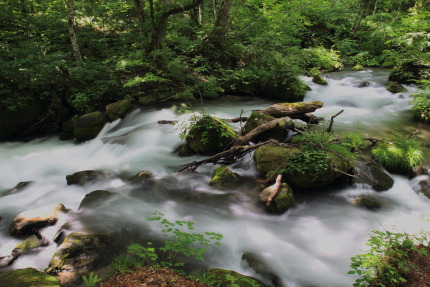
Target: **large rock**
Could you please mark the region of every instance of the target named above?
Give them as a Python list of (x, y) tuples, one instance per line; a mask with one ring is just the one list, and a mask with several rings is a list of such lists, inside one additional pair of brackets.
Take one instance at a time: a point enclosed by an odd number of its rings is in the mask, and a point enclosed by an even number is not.
[(104, 114), (98, 111), (81, 116), (77, 119), (74, 128), (73, 134), (74, 138), (78, 141), (86, 141), (95, 138), (102, 129), (107, 122), (107, 120)]
[(395, 82), (403, 84), (414, 84), (418, 80), (422, 80), (426, 74), (430, 72), (430, 66), (421, 64), (414, 61), (403, 63), (395, 68), (391, 72), (389, 76), (389, 81)]
[(394, 185), (394, 181), (384, 170), (380, 165), (372, 161), (362, 160), (364, 161), (357, 161), (352, 169), (352, 173), (356, 176), (351, 180), (353, 184), (365, 184), (370, 186), (377, 191), (385, 191), (389, 189)]
[(50, 262), (48, 267), (45, 272), (58, 278), (62, 286), (76, 286), (76, 282), (80, 280), (83, 275), (88, 273), (95, 268), (98, 264), (102, 263), (108, 251), (112, 248), (111, 238), (106, 235), (90, 235), (79, 233), (70, 233), (59, 247)]
[(59, 219), (60, 215), (67, 213), (68, 211), (62, 203), (48, 205), (37, 209), (36, 209), (23, 212), (17, 215), (10, 226), (9, 233), (12, 236), (17, 236), (28, 235), (32, 234), (36, 231), (41, 229), (45, 227), (55, 225)]
[(262, 282), (252, 277), (246, 276), (231, 270), (219, 269), (220, 268), (215, 268), (210, 270), (206, 274), (207, 278), (210, 278), (211, 286), (233, 287), (237, 286), (244, 287), (267, 287)]
[(328, 82), (320, 75), (315, 75), (314, 77), (313, 75), (312, 82), (320, 85), (328, 85)]
[(24, 269), (20, 269), (16, 270), (8, 271), (0, 275), (0, 286), (7, 287), (61, 287), (58, 279), (54, 277), (39, 271), (33, 268), (28, 268)]
[(327, 151), (326, 155), (328, 157), (325, 170), (319, 170), (315, 167), (321, 165), (317, 162), (310, 164), (306, 167), (306, 171), (286, 170), (292, 157), (303, 152), (301, 149), (295, 148), (288, 148), (273, 146), (262, 146), (257, 149), (254, 154), (254, 161), (258, 170), (265, 175), (269, 179), (273, 179), (276, 174), (283, 173), (286, 181), (293, 186), (306, 188), (327, 186), (346, 173), (350, 168), (350, 164), (348, 160), (334, 152)]
[(375, 198), (367, 196), (363, 196), (355, 198), (354, 198), (352, 202), (354, 206), (362, 207), (372, 211), (380, 209), (381, 205)]
[(387, 90), (392, 93), (398, 93), (407, 92), (407, 89), (400, 84), (398, 83), (393, 82), (389, 82), (388, 87), (387, 85)]
[(226, 123), (214, 117), (210, 116), (204, 116), (194, 124), (189, 131), (186, 137), (186, 146), (191, 150), (196, 153), (207, 155), (212, 155), (222, 151), (226, 149), (233, 141), (237, 137), (237, 133)]
[[(270, 205), (266, 206), (266, 210), (271, 213), (277, 214), (281, 214), (285, 212), (290, 208), (296, 205), (296, 201), (295, 200), (293, 191), (290, 186), (286, 183), (282, 183), (281, 187), (276, 196), (272, 200)], [(273, 185), (266, 188), (260, 193), (259, 197), (259, 201), (266, 205), (267, 200), (272, 192), (275, 185)]]
[(265, 258), (262, 254), (251, 252), (247, 252), (242, 255), (242, 260), (243, 260), (258, 274), (264, 279), (266, 279), (271, 282), (276, 287), (284, 287), (286, 286), (284, 282), (280, 279), (278, 275), (277, 275), (271, 271), (270, 270), (270, 258)]
[(264, 97), (280, 100), (288, 102), (301, 102), (304, 98), (307, 90), (309, 90), (308, 86), (298, 79), (294, 78), (287, 80), (268, 80), (262, 89), (261, 96)]
[(81, 202), (78, 209), (87, 208), (93, 207), (103, 201), (107, 200), (112, 197), (115, 193), (109, 191), (101, 190), (95, 190), (85, 195), (84, 199)]
[(125, 116), (132, 108), (132, 103), (128, 100), (123, 100), (121, 101), (115, 102), (107, 105), (105, 109), (106, 109), (106, 114), (107, 118), (111, 121), (114, 121)]
[(98, 180), (108, 178), (109, 176), (108, 172), (102, 171), (89, 170), (85, 170), (83, 171), (79, 171), (75, 173), (66, 176), (66, 180), (68, 185), (74, 185), (72, 184), (80, 185), (84, 185)]
[[(244, 129), (244, 134), (247, 134), (254, 129), (259, 126), (270, 121), (274, 120), (275, 118), (264, 113), (259, 111), (253, 111), (247, 120)], [(285, 139), (289, 131), (282, 126), (278, 125), (276, 127), (270, 130), (263, 132), (253, 141), (257, 143), (265, 141), (271, 139), (275, 139), (281, 141)]]
[(226, 190), (235, 187), (240, 179), (241, 179), (240, 175), (230, 170), (227, 166), (223, 165), (224, 166), (217, 167), (214, 171), (213, 175), (209, 183), (209, 185), (217, 189), (224, 190)]

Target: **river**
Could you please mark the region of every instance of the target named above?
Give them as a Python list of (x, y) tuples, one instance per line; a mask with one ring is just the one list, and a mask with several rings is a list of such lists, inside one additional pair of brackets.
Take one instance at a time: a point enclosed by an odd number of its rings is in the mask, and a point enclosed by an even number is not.
[[(210, 231), (223, 233), (222, 245), (208, 248), (207, 258), (201, 265), (208, 268), (219, 267), (261, 278), (242, 258), (242, 254), (257, 254), (268, 270), (277, 275), (286, 287), (339, 287), (352, 286), (355, 277), (348, 275), (350, 258), (365, 248), (369, 232), (374, 229), (416, 233), (422, 229), (429, 230), (428, 215), (430, 200), (415, 192), (409, 179), (402, 176), (393, 176), (395, 183), (390, 190), (378, 193), (362, 186), (353, 187), (342, 185), (307, 198), (296, 207), (281, 215), (268, 215), (257, 201), (258, 193), (251, 178), (258, 174), (249, 156), (231, 166), (234, 171), (250, 179), (249, 183), (230, 191), (220, 191), (207, 186), (215, 166), (203, 166), (193, 173), (176, 173), (180, 165), (203, 158), (201, 156), (179, 157), (172, 152), (180, 143), (179, 130), (172, 125), (158, 125), (157, 120), (185, 120), (187, 115), (177, 116), (169, 105), (164, 106), (136, 110), (123, 119), (107, 124), (96, 139), (78, 144), (53, 138), (44, 138), (25, 143), (8, 142), (0, 144), (0, 193), (10, 189), (20, 182), (33, 181), (27, 188), (20, 192), (0, 198), (0, 256), (7, 255), (21, 241), (7, 236), (10, 223), (19, 212), (60, 202), (73, 211), (69, 218), (69, 231), (104, 232), (117, 232), (141, 243), (158, 236), (157, 225), (147, 220), (153, 211), (159, 211), (172, 220), (180, 219), (193, 221), (198, 232)], [(388, 74), (385, 70), (369, 70), (358, 72), (347, 71), (327, 74), (329, 86), (318, 86), (305, 77), (312, 90), (306, 96), (305, 101), (318, 100), (325, 102), (324, 108), (316, 111), (315, 115), (328, 117), (342, 110), (342, 114), (335, 118), (334, 132), (360, 131), (366, 136), (379, 137), (392, 132), (412, 133), (417, 128), (422, 129), (421, 137), (428, 137), (428, 128), (410, 120), (409, 96), (415, 89), (410, 87), (408, 93), (392, 94), (385, 90)], [(226, 97), (215, 102), (205, 101), (205, 111), (222, 118), (231, 118), (249, 114), (252, 109), (262, 109), (276, 102), (236, 97)], [(88, 169), (108, 170), (117, 176), (84, 187), (66, 184), (66, 175)], [(2, 270), (32, 267), (43, 269), (47, 267), (56, 246), (55, 244), (38, 251), (22, 256), (11, 266)], [(96, 208), (78, 211), (78, 207), (85, 194), (98, 189), (114, 191), (118, 194)], [(123, 178), (143, 170), (151, 171), (156, 179), (155, 185), (146, 187), (130, 186)], [(371, 211), (353, 206), (351, 202), (354, 196), (371, 194), (383, 204), (379, 211)], [(360, 88), (356, 86), (362, 81), (367, 81), (370, 85)], [(202, 110), (198, 104), (194, 110)]]

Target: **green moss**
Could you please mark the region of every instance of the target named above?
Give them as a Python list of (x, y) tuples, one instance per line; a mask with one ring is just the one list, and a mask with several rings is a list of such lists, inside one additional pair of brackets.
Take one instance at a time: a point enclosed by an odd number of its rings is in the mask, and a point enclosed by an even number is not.
[(24, 269), (20, 269), (6, 272), (0, 275), (0, 282), (1, 286), (10, 287), (60, 287), (60, 284), (57, 278), (43, 273), (33, 268), (28, 268)]
[(231, 171), (227, 166), (223, 165), (224, 166), (217, 167), (214, 171), (212, 178), (209, 183), (209, 185), (215, 188), (222, 190), (229, 189), (235, 186), (240, 179), (240, 175)]
[[(289, 185), (282, 182), (281, 189), (278, 193), (273, 199), (270, 205), (266, 206), (266, 210), (271, 213), (278, 214), (282, 214), (290, 208), (296, 205), (296, 203), (293, 191)], [(259, 196), (259, 201), (265, 204), (270, 195), (273, 190), (274, 186), (272, 185), (261, 192)]]
[(299, 149), (288, 149), (283, 147), (275, 146), (260, 146), (255, 152), (253, 158), (257, 168), (259, 172), (263, 173), (267, 178), (273, 178), (278, 174), (280, 170), (284, 168), (287, 161), (291, 156), (302, 151)]
[(26, 240), (22, 242), (15, 247), (15, 249), (24, 250), (28, 250), (33, 249), (39, 247), (43, 245), (43, 241), (39, 239), (36, 235), (31, 235), (31, 236), (25, 239)]
[(96, 111), (82, 116), (78, 118), (75, 124), (73, 135), (76, 140), (81, 141), (86, 141), (95, 138), (102, 129), (107, 122), (106, 118), (104, 114), (98, 111)]
[(312, 82), (313, 82), (320, 85), (328, 85), (328, 82), (320, 75), (315, 75), (314, 77), (313, 75)]
[(372, 198), (368, 197), (359, 197), (355, 199), (354, 198), (353, 204), (360, 207), (363, 207), (370, 210), (376, 210), (380, 208), (381, 206), (381, 204), (379, 202)]
[(131, 110), (132, 106), (131, 102), (128, 100), (123, 100), (113, 103), (112, 103), (106, 106), (106, 114), (107, 118), (111, 121), (115, 121), (119, 118), (123, 117)]
[[(254, 129), (259, 126), (270, 121), (274, 120), (275, 118), (264, 113), (256, 111), (253, 111), (246, 122), (244, 130), (245, 135)], [(271, 130), (264, 132), (257, 137), (254, 141), (256, 142), (260, 142), (272, 139), (280, 140), (280, 141), (284, 140), (288, 133), (287, 129), (283, 128), (283, 127), (279, 125)]]
[(365, 68), (360, 64), (355, 65), (352, 69), (354, 71), (361, 71)]
[(243, 287), (266, 287), (263, 283), (256, 279), (248, 276), (243, 275), (234, 271), (216, 268), (209, 270), (204, 277), (209, 278), (205, 281), (211, 281), (207, 284), (211, 286), (234, 287), (238, 286)]
[(400, 84), (393, 82), (389, 82), (389, 85), (387, 86), (387, 90), (392, 93), (398, 93), (407, 92), (407, 89), (405, 87)]

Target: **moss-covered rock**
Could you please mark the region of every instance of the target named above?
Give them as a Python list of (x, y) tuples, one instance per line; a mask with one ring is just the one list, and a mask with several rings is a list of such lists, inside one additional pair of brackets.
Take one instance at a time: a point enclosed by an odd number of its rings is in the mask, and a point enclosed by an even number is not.
[(222, 151), (226, 149), (233, 141), (237, 137), (237, 133), (226, 123), (214, 117), (210, 116), (204, 116), (196, 122), (191, 128), (188, 133), (186, 137), (186, 146), (191, 150), (196, 153), (207, 155), (212, 155)]
[(140, 171), (140, 172), (136, 174), (129, 179), (130, 182), (136, 184), (144, 184), (151, 183), (151, 185), (154, 181), (154, 177), (152, 173), (148, 171)]
[(138, 101), (140, 104), (145, 106), (150, 105), (157, 103), (157, 97), (155, 96), (143, 96), (138, 99)]
[(389, 81), (395, 82), (403, 84), (411, 84), (416, 83), (416, 81), (424, 79), (425, 75), (430, 73), (430, 66), (421, 64), (414, 61), (409, 61), (411, 62), (406, 62), (399, 65), (391, 71), (389, 77)]
[(106, 105), (105, 109), (106, 111), (106, 115), (109, 120), (110, 121), (114, 121), (125, 116), (132, 108), (132, 103), (128, 100), (122, 100)]
[[(257, 127), (261, 125), (270, 121), (274, 120), (275, 118), (264, 113), (257, 111), (253, 111), (247, 120), (244, 129), (244, 134), (248, 133)], [(280, 141), (284, 140), (288, 133), (288, 130), (283, 127), (278, 125), (273, 129), (264, 132), (259, 135), (254, 141), (259, 142), (265, 141), (271, 139), (275, 139)]]
[[(285, 212), (290, 208), (296, 205), (296, 203), (293, 191), (290, 186), (286, 183), (282, 183), (281, 187), (276, 196), (272, 200), (270, 205), (266, 206), (266, 210), (271, 213), (277, 214), (281, 214)], [(260, 193), (259, 197), (259, 201), (265, 204), (271, 193), (273, 191), (274, 185), (273, 185), (266, 188)]]
[(405, 87), (398, 83), (393, 82), (389, 82), (388, 87), (387, 85), (387, 90), (392, 93), (398, 93), (407, 92), (407, 89)]
[(328, 82), (320, 75), (314, 75), (312, 79), (312, 82), (320, 85), (328, 85)]
[(301, 153), (301, 149), (288, 149), (283, 147), (275, 146), (269, 146), (265, 145), (256, 149), (253, 157), (255, 165), (260, 173), (264, 174), (266, 178), (274, 178), (278, 173), (279, 175), (280, 170), (284, 168), (287, 161), (290, 156), (297, 153)]
[(262, 282), (254, 278), (247, 276), (241, 274), (231, 270), (219, 269), (220, 268), (215, 268), (210, 270), (206, 274), (207, 278), (211, 278), (210, 279), (211, 286), (215, 286), (232, 287), (236, 286), (245, 287), (267, 287)]
[(232, 188), (236, 186), (238, 182), (241, 178), (240, 175), (230, 170), (227, 166), (223, 165), (224, 166), (217, 167), (214, 171), (213, 175), (209, 183), (209, 185), (217, 189), (224, 190)]
[(358, 64), (353, 67), (352, 68), (353, 71), (361, 71), (365, 68), (360, 64)]
[(50, 262), (48, 267), (45, 272), (58, 278), (62, 286), (67, 285), (76, 286), (75, 282), (79, 281), (83, 275), (88, 273), (104, 260), (106, 255), (112, 248), (111, 238), (106, 235), (91, 235), (74, 232), (67, 236), (63, 242), (59, 247)]
[(390, 175), (387, 174), (380, 165), (377, 164), (372, 161), (366, 161), (360, 160), (362, 161), (357, 161), (352, 169), (352, 173), (356, 176), (352, 178), (352, 184), (366, 184), (370, 186), (377, 191), (385, 191), (389, 189), (393, 186), (394, 182)]
[(21, 253), (21, 252), (37, 248), (42, 246), (47, 245), (47, 242), (44, 242), (42, 238), (40, 238), (33, 234), (25, 239), (25, 240), (17, 245), (13, 251), (13, 253)]
[(64, 214), (68, 212), (68, 211), (62, 203), (48, 205), (37, 209), (35, 209), (26, 211), (19, 214), (15, 217), (10, 227), (9, 232), (10, 236), (16, 236), (29, 235), (34, 233), (34, 230), (39, 230), (47, 226), (53, 225), (58, 221), (60, 214)]
[(380, 209), (381, 205), (377, 200), (371, 197), (363, 196), (362, 197), (358, 197), (354, 199), (352, 203), (356, 206), (365, 208), (371, 210), (376, 210)]
[(96, 111), (91, 113), (83, 115), (77, 119), (74, 128), (73, 134), (74, 138), (78, 141), (86, 141), (95, 138), (102, 129), (107, 122), (107, 120), (104, 114), (98, 111)]
[(102, 201), (107, 200), (112, 197), (115, 193), (109, 191), (101, 190), (95, 190), (85, 195), (84, 199), (80, 202), (79, 209), (85, 208), (89, 208), (96, 205)]
[(72, 184), (80, 185), (84, 185), (91, 182), (102, 179), (106, 178), (110, 175), (108, 173), (104, 171), (89, 170), (85, 170), (83, 171), (79, 171), (75, 173), (66, 176), (66, 180), (68, 185), (74, 185)]
[(308, 90), (308, 86), (298, 78), (292, 78), (287, 80), (283, 79), (272, 79), (267, 81), (262, 89), (261, 96), (264, 97), (280, 100), (288, 102), (299, 102), (303, 101), (305, 95), (307, 90)]
[(61, 287), (58, 279), (54, 277), (39, 271), (33, 268), (28, 268), (24, 269), (20, 269), (16, 270), (8, 271), (0, 275), (0, 285), (6, 287)]

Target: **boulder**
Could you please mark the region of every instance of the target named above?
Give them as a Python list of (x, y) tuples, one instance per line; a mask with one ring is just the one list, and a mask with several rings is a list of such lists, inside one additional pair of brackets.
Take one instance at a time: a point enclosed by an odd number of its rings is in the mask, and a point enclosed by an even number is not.
[(424, 179), (419, 181), (418, 184), (414, 186), (414, 190), (419, 193), (423, 194), (425, 196), (430, 199), (430, 177), (429, 179), (428, 177)]
[(188, 133), (186, 137), (186, 146), (191, 150), (196, 153), (207, 155), (212, 155), (220, 152), (226, 149), (234, 140), (237, 136), (237, 133), (226, 123), (214, 117), (206, 115), (197, 121), (191, 128)]
[(51, 260), (48, 267), (45, 272), (58, 278), (62, 286), (76, 286), (76, 284), (84, 274), (87, 274), (101, 263), (102, 263), (108, 250), (112, 249), (111, 239), (106, 235), (91, 235), (75, 232), (68, 235), (59, 247)]
[(382, 166), (373, 161), (367, 161), (363, 160), (361, 161), (357, 161), (352, 169), (352, 174), (356, 175), (351, 180), (353, 184), (365, 184), (371, 186), (374, 190), (379, 191), (385, 191), (389, 189), (393, 186), (394, 182), (390, 175), (385, 172)]
[(17, 215), (10, 226), (9, 233), (12, 236), (17, 236), (28, 235), (32, 234), (36, 231), (48, 226), (51, 226), (56, 224), (62, 214), (66, 214), (68, 211), (62, 203), (48, 205), (37, 209), (36, 209), (23, 212)]
[(114, 121), (125, 116), (132, 108), (132, 103), (128, 100), (122, 100), (107, 105), (105, 108), (106, 110), (106, 115), (109, 121)]
[(61, 287), (58, 279), (54, 277), (39, 271), (33, 268), (27, 268), (25, 269), (20, 269), (16, 270), (8, 271), (0, 275), (0, 280), (1, 286), (8, 287)]
[(425, 75), (430, 72), (430, 66), (419, 63), (414, 61), (409, 61), (411, 62), (406, 62), (399, 65), (394, 69), (391, 72), (389, 76), (389, 81), (404, 84), (414, 84), (418, 80), (424, 79)]
[(30, 181), (26, 181), (24, 182), (19, 182), (16, 186), (9, 190), (4, 193), (3, 196), (12, 194), (23, 191), (25, 189), (34, 182)]
[(323, 171), (317, 170), (314, 164), (307, 166), (305, 171), (300, 172), (295, 170), (293, 171), (285, 171), (288, 164), (292, 157), (303, 152), (301, 149), (295, 148), (289, 148), (274, 146), (262, 146), (257, 149), (254, 154), (254, 161), (258, 170), (266, 176), (269, 180), (274, 178), (274, 176), (282, 172), (286, 181), (293, 186), (306, 188), (315, 187), (321, 187), (326, 186), (334, 182), (338, 178), (345, 174), (350, 168), (350, 162), (346, 159), (338, 154), (333, 152), (327, 151), (327, 168)]
[(377, 200), (371, 197), (365, 196), (355, 198), (352, 202), (354, 206), (363, 207), (370, 210), (376, 210), (380, 209), (381, 205)]
[(153, 184), (154, 182), (154, 178), (152, 173), (148, 171), (141, 171), (130, 178), (129, 181), (134, 184)]
[(360, 64), (358, 64), (353, 67), (352, 68), (353, 71), (361, 71), (365, 68)]
[(95, 190), (85, 195), (84, 199), (81, 202), (78, 209), (87, 208), (89, 208), (96, 205), (102, 201), (107, 200), (112, 197), (115, 193), (103, 190)]
[(95, 138), (102, 129), (107, 122), (105, 115), (99, 111), (94, 111), (96, 112), (89, 113), (82, 116), (77, 119), (74, 128), (73, 134), (74, 138), (78, 141), (86, 141)]
[(108, 178), (109, 174), (107, 172), (103, 171), (87, 170), (83, 170), (85, 171), (79, 171), (75, 173), (66, 176), (66, 180), (68, 185), (74, 185), (72, 184), (80, 185), (82, 186), (97, 180)]
[(34, 234), (25, 239), (25, 240), (17, 245), (12, 252), (13, 254), (20, 253), (37, 248), (42, 246), (46, 246), (49, 245), (49, 242), (48, 242), (39, 236), (37, 236)]
[(387, 90), (392, 93), (398, 93), (407, 92), (407, 89), (400, 84), (398, 83), (393, 82), (389, 82), (388, 87), (387, 85)]
[(312, 79), (312, 82), (320, 85), (328, 85), (328, 82), (320, 75), (314, 75)]
[(266, 287), (266, 285), (260, 281), (252, 277), (246, 276), (231, 270), (222, 269), (218, 268), (210, 269), (206, 274), (206, 278), (210, 278), (211, 286), (215, 286), (232, 287), (236, 286), (245, 287)]
[[(254, 129), (259, 126), (270, 121), (274, 120), (276, 118), (259, 111), (253, 111), (247, 120), (244, 129), (244, 134), (247, 134)], [(254, 140), (256, 143), (265, 141), (271, 139), (275, 139), (279, 141), (283, 141), (286, 137), (288, 133), (288, 130), (282, 126), (278, 125), (276, 127), (270, 130), (266, 131), (262, 133)]]
[[(296, 205), (296, 203), (293, 191), (290, 186), (286, 183), (282, 183), (280, 189), (277, 194), (272, 200), (270, 205), (266, 206), (266, 210), (271, 213), (276, 214), (281, 214), (285, 212), (290, 208)], [(266, 188), (260, 193), (259, 197), (259, 201), (265, 205), (275, 185), (273, 185)]]
[(264, 97), (280, 100), (288, 102), (301, 102), (304, 98), (307, 90), (309, 90), (308, 86), (303, 82), (299, 79), (294, 78), (288, 80), (290, 81), (284, 80), (278, 80), (272, 79), (267, 81), (262, 89), (261, 96)]
[(353, 87), (362, 88), (370, 86), (370, 83), (367, 81), (358, 81), (360, 82), (355, 82), (353, 85)]
[(224, 190), (226, 190), (235, 187), (240, 179), (241, 179), (240, 175), (230, 170), (227, 166), (223, 165), (224, 166), (217, 167), (214, 171), (213, 175), (209, 183), (209, 186), (211, 186), (217, 189)]
[(275, 287), (284, 287), (286, 286), (279, 277), (274, 273), (270, 271), (270, 262), (267, 261), (271, 260), (265, 258), (260, 254), (252, 252), (247, 252), (242, 255), (242, 260), (244, 260), (255, 272), (268, 281), (272, 282)]

